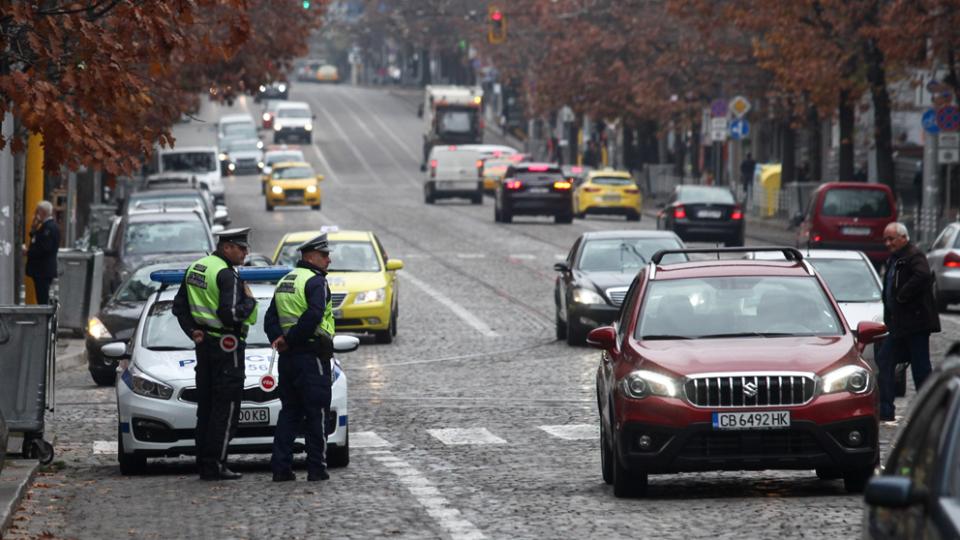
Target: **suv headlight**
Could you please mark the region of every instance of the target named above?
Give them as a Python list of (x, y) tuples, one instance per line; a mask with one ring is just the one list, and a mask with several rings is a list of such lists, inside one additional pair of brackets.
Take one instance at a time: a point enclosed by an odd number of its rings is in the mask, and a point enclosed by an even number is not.
[(638, 370), (630, 373), (620, 381), (621, 391), (630, 398), (641, 399), (653, 395), (668, 397), (676, 397), (678, 390), (678, 383), (671, 377), (660, 373), (644, 370)]
[(313, 126), (311, 125), (313, 124), (306, 124), (304, 127), (305, 130), (308, 131), (312, 131)]
[(354, 304), (363, 304), (383, 301), (385, 297), (385, 288), (380, 288), (378, 289), (370, 290), (357, 293), (354, 299)]
[(306, 188), (306, 192), (309, 193), (316, 193), (317, 191), (317, 186), (313, 185), (308, 185)]
[(603, 297), (591, 290), (582, 288), (575, 288), (573, 292), (573, 302), (580, 304), (602, 304), (606, 303)]
[(258, 140), (256, 144), (257, 148), (259, 149), (263, 149), (264, 145), (264, 143), (260, 140)]
[(870, 389), (871, 383), (870, 371), (860, 366), (852, 365), (848, 365), (837, 369), (823, 376), (823, 388), (822, 393), (827, 394), (845, 391), (856, 394), (861, 394), (866, 392)]
[(219, 160), (221, 161), (225, 161), (228, 159), (228, 155), (225, 153), (220, 153), (218, 156)]
[(103, 323), (96, 317), (92, 317), (88, 322), (88, 327), (87, 329), (88, 335), (97, 340), (112, 339), (113, 336)]
[(284, 128), (280, 124), (275, 122), (274, 125), (274, 130), (276, 131), (280, 131)]
[(283, 189), (281, 186), (275, 185), (271, 187), (271, 192), (278, 195), (283, 193)]
[(134, 367), (130, 367), (131, 379), (129, 385), (134, 393), (147, 397), (167, 400), (171, 398), (173, 394), (173, 388), (148, 377), (142, 372)]

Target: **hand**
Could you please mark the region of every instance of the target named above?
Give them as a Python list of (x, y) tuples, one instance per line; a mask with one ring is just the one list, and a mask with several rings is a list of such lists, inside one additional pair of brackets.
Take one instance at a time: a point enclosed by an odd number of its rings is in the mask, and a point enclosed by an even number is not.
[(191, 337), (193, 341), (197, 344), (201, 344), (203, 340), (204, 336), (204, 332), (201, 330), (197, 329), (192, 332)]
[(247, 297), (250, 298), (255, 298), (252, 292), (252, 291), (247, 283), (244, 283), (244, 291)]
[(280, 336), (273, 342), (271, 346), (279, 352), (283, 352), (288, 351), (289, 347), (285, 340), (285, 336)]

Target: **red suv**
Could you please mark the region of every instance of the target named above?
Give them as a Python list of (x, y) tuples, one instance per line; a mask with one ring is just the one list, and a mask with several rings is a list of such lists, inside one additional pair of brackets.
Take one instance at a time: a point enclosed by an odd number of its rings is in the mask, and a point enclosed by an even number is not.
[(795, 223), (800, 225), (797, 236), (797, 247), (852, 250), (863, 251), (877, 266), (889, 256), (883, 241), (883, 231), (886, 225), (897, 220), (897, 208), (892, 190), (884, 184), (870, 184), (855, 182), (832, 182), (823, 184), (814, 191), (808, 204), (805, 215), (794, 217)]
[[(600, 415), (602, 474), (618, 497), (643, 494), (650, 474), (719, 470), (814, 469), (820, 478), (842, 478), (848, 491), (860, 491), (878, 462), (877, 394), (874, 371), (861, 355), (863, 348), (887, 332), (882, 324), (862, 321), (855, 332), (851, 331), (823, 280), (795, 248), (720, 248), (659, 251), (632, 282), (615, 325), (597, 328), (588, 334), (588, 343), (603, 350), (597, 374), (597, 398)], [(735, 253), (782, 250), (785, 261), (726, 259), (660, 264), (666, 254)]]

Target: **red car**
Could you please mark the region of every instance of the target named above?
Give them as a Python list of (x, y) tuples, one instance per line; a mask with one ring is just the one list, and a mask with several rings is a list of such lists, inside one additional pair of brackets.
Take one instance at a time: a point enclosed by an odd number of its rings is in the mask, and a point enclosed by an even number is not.
[[(848, 491), (860, 491), (878, 463), (878, 417), (875, 372), (860, 354), (864, 347), (887, 332), (883, 324), (861, 321), (855, 333), (849, 328), (823, 280), (795, 248), (720, 248), (659, 251), (633, 281), (615, 325), (597, 328), (588, 334), (588, 343), (603, 350), (597, 374), (597, 398), (600, 415), (602, 475), (618, 497), (643, 494), (650, 474), (716, 470), (815, 469), (819, 478), (842, 478)], [(782, 250), (785, 261), (719, 259), (719, 254)], [(687, 255), (710, 253), (714, 259), (661, 265), (663, 256), (674, 253)]]
[(881, 264), (889, 255), (882, 238), (885, 226), (898, 218), (896, 203), (891, 188), (883, 184), (870, 184), (858, 182), (831, 182), (820, 185), (811, 196), (804, 215), (795, 216), (794, 222), (799, 225), (796, 244), (798, 248), (838, 249), (863, 251), (875, 265)]

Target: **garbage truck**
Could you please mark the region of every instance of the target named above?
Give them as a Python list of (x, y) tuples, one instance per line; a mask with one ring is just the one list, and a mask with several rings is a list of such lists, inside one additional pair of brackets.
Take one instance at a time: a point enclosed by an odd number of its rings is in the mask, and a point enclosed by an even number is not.
[(483, 92), (480, 87), (441, 85), (429, 85), (425, 87), (424, 100), (419, 109), (419, 116), (424, 120), (423, 143), (423, 159), (420, 170), (426, 170), (426, 161), (433, 146), (440, 144), (453, 145), (483, 143), (483, 130), (482, 107)]

